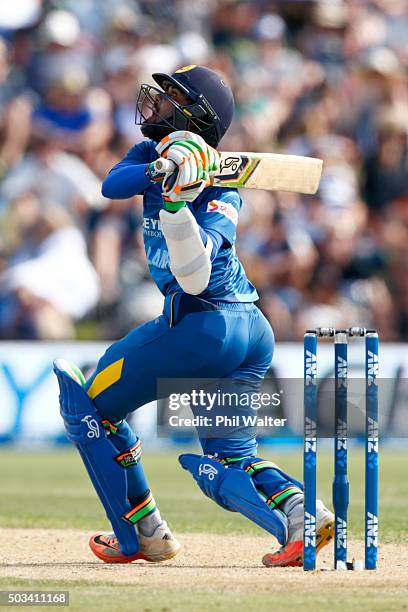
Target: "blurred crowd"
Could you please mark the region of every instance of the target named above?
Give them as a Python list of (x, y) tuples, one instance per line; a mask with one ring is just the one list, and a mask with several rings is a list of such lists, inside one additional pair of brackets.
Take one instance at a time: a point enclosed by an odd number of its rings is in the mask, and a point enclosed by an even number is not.
[(151, 81), (151, 72), (171, 72), (184, 64), (203, 64), (223, 73), (233, 88), (237, 105), (236, 118), (220, 150), (282, 152), (323, 158), (324, 174), (316, 197), (248, 190), (243, 193), (245, 203), (240, 216), (238, 251), (248, 274), (260, 293), (259, 305), (269, 319), (279, 340), (298, 340), (308, 326), (377, 326), (383, 340), (408, 340), (408, 85), (408, 9), (406, 0), (245, 1), (217, 0), (18, 0), (0, 3), (0, 338), (72, 339), (114, 339), (160, 312), (161, 297), (148, 275), (142, 243), (141, 197), (111, 202), (101, 195), (101, 181), (110, 169), (142, 136), (134, 121), (135, 102), (140, 84)]

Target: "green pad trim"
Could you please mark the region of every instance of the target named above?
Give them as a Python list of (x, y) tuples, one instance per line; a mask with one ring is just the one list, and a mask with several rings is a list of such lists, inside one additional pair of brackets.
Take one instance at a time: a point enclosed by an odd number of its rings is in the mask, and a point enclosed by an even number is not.
[(270, 496), (269, 499), (265, 494), (261, 493), (265, 500), (267, 505), (273, 508), (279, 507), (284, 500), (293, 495), (299, 493), (304, 494), (299, 488), (294, 486), (290, 486), (282, 491), (280, 491)]
[(120, 464), (123, 468), (127, 468), (136, 465), (139, 461), (142, 455), (141, 443), (139, 439), (135, 445), (115, 457), (115, 461)]
[(242, 460), (252, 458), (249, 456), (242, 456), (244, 457), (227, 458), (221, 459), (220, 462), (223, 465), (232, 463), (237, 462)]
[(156, 504), (151, 492), (150, 492), (146, 499), (137, 506), (124, 515), (123, 518), (130, 523), (135, 524), (143, 518), (155, 510)]
[(253, 463), (249, 465), (245, 468), (245, 473), (246, 471), (249, 475), (253, 475), (256, 472), (261, 471), (267, 469), (279, 469), (279, 467), (274, 463), (270, 461), (265, 460), (261, 460)]

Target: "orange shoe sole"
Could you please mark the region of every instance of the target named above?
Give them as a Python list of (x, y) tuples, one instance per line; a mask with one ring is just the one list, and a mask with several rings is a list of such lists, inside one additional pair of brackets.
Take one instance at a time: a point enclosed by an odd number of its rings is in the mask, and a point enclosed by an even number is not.
[[(94, 555), (106, 563), (119, 563), (123, 564), (130, 563), (137, 560), (142, 560), (149, 561), (143, 553), (139, 552), (129, 556), (118, 553), (117, 549), (113, 547), (109, 547), (106, 543), (104, 544), (95, 541), (98, 535), (93, 535), (89, 541), (89, 545)], [(107, 550), (111, 550), (113, 552), (111, 554), (104, 552)]]
[[(262, 562), (266, 567), (303, 567), (303, 541), (298, 541), (287, 544), (284, 549), (285, 550), (275, 553), (268, 553), (263, 557)], [(316, 539), (316, 555), (321, 551), (320, 550), (330, 543), (334, 535), (334, 521), (330, 521), (319, 529)]]

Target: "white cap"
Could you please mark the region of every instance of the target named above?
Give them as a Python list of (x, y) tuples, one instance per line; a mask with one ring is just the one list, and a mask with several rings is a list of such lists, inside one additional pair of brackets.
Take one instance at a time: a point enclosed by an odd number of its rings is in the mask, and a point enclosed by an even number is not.
[(49, 13), (45, 19), (42, 28), (42, 37), (46, 43), (56, 43), (68, 47), (74, 45), (78, 40), (80, 36), (80, 26), (76, 17), (70, 12), (62, 10), (54, 10)]

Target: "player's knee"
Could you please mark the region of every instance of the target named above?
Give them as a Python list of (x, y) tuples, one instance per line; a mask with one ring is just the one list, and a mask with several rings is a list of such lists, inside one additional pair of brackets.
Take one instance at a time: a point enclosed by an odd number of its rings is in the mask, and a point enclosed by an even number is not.
[(76, 366), (62, 359), (59, 359), (54, 362), (54, 373), (56, 374), (60, 390), (59, 399), (61, 417), (62, 417), (68, 438), (75, 444), (88, 444), (104, 435), (104, 431), (100, 421), (100, 416), (91, 398), (88, 396), (85, 385), (85, 379), (81, 371)]

